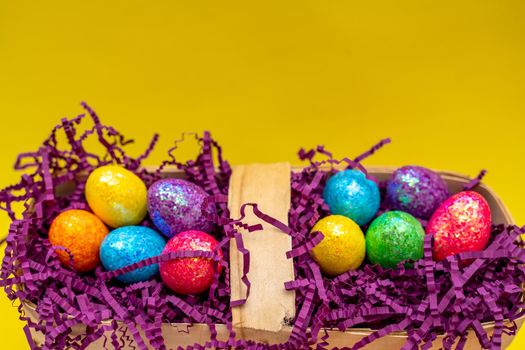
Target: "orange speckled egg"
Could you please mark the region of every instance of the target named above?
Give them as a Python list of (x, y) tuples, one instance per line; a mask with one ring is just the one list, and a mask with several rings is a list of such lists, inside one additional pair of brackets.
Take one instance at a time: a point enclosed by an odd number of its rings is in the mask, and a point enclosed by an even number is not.
[(147, 189), (145, 184), (137, 175), (121, 166), (115, 165), (106, 165), (98, 168), (91, 172), (87, 180), (85, 190), (85, 195), (88, 203), (92, 211), (105, 223), (109, 226), (115, 228), (123, 226), (127, 226), (138, 225), (145, 217), (147, 213)]
[[(72, 209), (63, 212), (54, 219), (49, 230), (49, 240), (53, 246), (60, 246), (66, 248), (72, 253), (74, 269), (80, 272), (84, 272), (92, 270), (100, 263), (99, 252), (100, 245), (109, 231), (102, 221), (96, 216), (88, 211)], [(61, 250), (57, 250), (58, 257), (62, 264), (66, 266), (70, 266), (70, 261), (69, 254), (65, 251)]]

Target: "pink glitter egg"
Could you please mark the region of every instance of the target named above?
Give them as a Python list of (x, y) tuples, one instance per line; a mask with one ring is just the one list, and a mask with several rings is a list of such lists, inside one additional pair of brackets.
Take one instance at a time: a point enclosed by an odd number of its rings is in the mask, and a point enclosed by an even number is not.
[[(202, 258), (182, 258), (160, 263), (160, 275), (165, 284), (171, 289), (177, 293), (186, 295), (189, 294), (198, 294), (207, 290), (213, 282), (214, 271), (217, 269), (221, 270), (221, 266), (216, 264), (212, 259)], [(167, 253), (181, 251), (216, 251), (218, 244), (217, 240), (210, 235), (201, 231), (191, 230), (180, 233), (169, 240), (162, 253)], [(222, 253), (219, 249), (218, 254), (222, 259)]]
[(489, 206), (487, 202), (480, 194), (470, 191), (464, 191), (454, 195), (443, 202), (434, 213), (428, 223), (426, 229), (427, 234), (434, 234), (433, 258), (438, 261), (445, 259), (448, 256), (464, 252), (482, 251), (486, 246), (490, 238), (491, 230), (491, 214)]

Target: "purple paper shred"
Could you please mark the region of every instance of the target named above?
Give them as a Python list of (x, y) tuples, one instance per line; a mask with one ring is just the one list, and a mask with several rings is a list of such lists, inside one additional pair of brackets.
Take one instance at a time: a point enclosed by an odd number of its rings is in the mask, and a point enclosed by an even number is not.
[[(229, 218), (226, 201), (231, 170), (229, 164), (223, 159), (221, 147), (206, 133), (202, 136), (192, 135), (202, 148), (198, 158), (181, 163), (173, 156), (181, 139), (168, 152), (169, 158), (153, 171), (142, 168), (141, 163), (150, 154), (159, 138), (155, 134), (145, 152), (134, 159), (125, 152), (125, 146), (133, 141), (126, 138), (112, 127), (102, 124), (98, 116), (87, 104), (82, 103), (89, 117), (82, 115), (72, 119), (63, 119), (37, 151), (20, 154), (15, 164), (15, 169), (26, 171), (19, 183), (0, 190), (0, 208), (7, 212), (12, 221), (7, 238), (0, 276), (0, 282), (10, 299), (35, 303), (40, 322), (34, 323), (24, 314), (20, 305), (21, 319), (29, 324), (24, 329), (31, 349), (82, 349), (103, 336), (106, 348), (120, 348), (126, 344), (138, 349), (146, 349), (150, 346), (157, 349), (166, 349), (160, 328), (163, 322), (186, 323), (202, 322), (211, 325), (218, 323), (231, 324), (231, 311), (229, 297), (229, 240), (236, 235), (235, 225), (239, 224)], [(80, 275), (61, 266), (47, 238), (47, 231), (52, 220), (61, 211), (71, 208), (89, 209), (84, 196), (85, 175), (99, 166), (110, 163), (122, 165), (142, 178), (148, 186), (162, 176), (161, 171), (168, 166), (174, 166), (182, 171), (187, 179), (205, 189), (218, 209), (218, 215), (212, 219), (221, 224), (229, 221), (231, 227), (221, 226), (214, 233), (225, 258), (220, 260), (218, 254), (201, 252), (184, 252), (152, 258), (113, 272), (106, 272), (99, 268), (93, 272)], [(173, 258), (199, 256), (210, 258), (223, 267), (222, 272), (216, 274), (208, 294), (197, 296), (176, 296), (164, 286), (159, 278), (127, 286), (121, 284), (112, 277), (140, 267)], [(93, 137), (104, 147), (105, 153), (98, 155), (87, 150), (87, 141)], [(30, 336), (30, 330), (45, 334), (45, 342), (38, 347)], [(86, 330), (82, 337), (71, 335), (71, 326), (85, 324)], [(25, 208), (20, 216), (14, 209), (19, 202)], [(58, 189), (68, 189), (67, 195), (58, 195)], [(147, 218), (142, 224), (153, 226)], [(104, 320), (112, 320), (109, 325), (100, 323)], [(59, 139), (67, 140), (66, 144), (59, 143)], [(81, 126), (86, 131), (79, 132)], [(122, 324), (127, 326), (122, 332)]]
[(488, 170), (482, 169), (475, 179), (473, 179), (463, 187), (463, 190), (468, 191), (474, 189), (482, 180), (485, 176)]
[[(309, 346), (319, 339), (325, 344), (318, 343), (316, 349), (328, 348), (329, 338), (321, 338), (317, 334), (323, 329), (348, 330), (352, 327), (371, 328), (373, 332), (348, 348), (358, 349), (394, 331), (407, 331), (407, 337), (403, 349), (431, 348), (438, 334), (445, 334), (441, 346), (445, 349), (463, 349), (468, 329), (473, 329), (482, 348), (500, 349), (503, 334), (515, 334), (517, 330), (514, 321), (524, 315), (523, 290), (522, 286), (525, 281), (525, 252), (521, 236), (525, 229), (514, 226), (493, 225), (491, 243), (484, 251), (464, 253), (450, 257), (442, 262), (435, 262), (432, 258), (432, 236), (426, 236), (424, 258), (409, 268), (402, 263), (394, 269), (387, 269), (366, 263), (358, 270), (348, 272), (334, 278), (325, 278), (318, 273), (309, 252), (316, 240), (316, 233), (308, 233), (318, 218), (328, 215), (328, 211), (322, 200), (322, 190), (330, 172), (323, 169), (324, 165), (346, 163), (350, 166), (356, 166), (351, 162), (334, 160), (331, 153), (321, 147), (316, 150), (300, 151), (299, 158), (309, 161), (310, 166), (292, 176), (292, 205), (289, 217), (289, 223), (292, 230), (293, 250), (287, 255), (294, 260), (296, 279), (285, 284), (285, 288), (295, 290), (297, 310), (314, 310), (311, 318), (307, 321), (297, 315), (293, 329), (311, 329)], [(353, 162), (360, 162), (390, 140), (385, 139), (357, 158)], [(483, 170), (478, 176), (465, 186), (464, 190), (471, 190), (478, 185), (487, 171)], [(495, 322), (494, 331), (491, 337), (481, 325), (484, 322)], [(317, 154), (326, 156), (326, 161), (312, 161)], [(383, 202), (380, 213), (388, 210), (387, 204)]]
[[(5, 255), (0, 274), (0, 282), (11, 300), (29, 301), (37, 304), (38, 323), (25, 316), (19, 304), (20, 319), (28, 323), (24, 329), (30, 349), (84, 348), (103, 337), (103, 348), (166, 349), (161, 327), (164, 322), (208, 324), (212, 337), (207, 343), (190, 345), (186, 349), (225, 348), (262, 349), (298, 349), (303, 348), (328, 349), (330, 340), (327, 329), (347, 330), (353, 327), (368, 327), (374, 330), (351, 347), (357, 349), (395, 331), (407, 331), (404, 349), (431, 348), (439, 333), (445, 335), (441, 345), (445, 349), (460, 349), (465, 345), (468, 328), (473, 330), (483, 348), (500, 348), (503, 334), (513, 334), (517, 331), (514, 321), (524, 314), (522, 285), (525, 281), (525, 252), (520, 236), (525, 229), (514, 226), (493, 226), (491, 243), (483, 252), (463, 253), (440, 262), (432, 261), (432, 237), (425, 237), (425, 257), (408, 268), (403, 263), (393, 270), (365, 264), (360, 269), (326, 279), (308, 252), (324, 238), (320, 232), (309, 233), (318, 219), (329, 213), (322, 197), (324, 184), (337, 164), (359, 169), (369, 176), (361, 162), (391, 141), (386, 138), (354, 159), (336, 160), (323, 146), (307, 151), (300, 149), (299, 158), (310, 163), (303, 171), (292, 174), (292, 200), (288, 226), (262, 213), (254, 202), (242, 205), (241, 218), (231, 219), (226, 205), (231, 168), (223, 157), (221, 148), (209, 134), (184, 134), (168, 152), (168, 157), (156, 170), (143, 169), (140, 164), (152, 151), (159, 138), (156, 134), (142, 155), (132, 159), (125, 151), (125, 145), (132, 142), (113, 128), (102, 124), (98, 116), (87, 104), (82, 103), (94, 125), (81, 133), (78, 129), (89, 119), (82, 115), (70, 120), (64, 119), (57, 125), (38, 151), (20, 154), (14, 168), (33, 172), (22, 176), (20, 182), (0, 191), (0, 209), (6, 210), (12, 221), (6, 241)], [(78, 274), (61, 266), (46, 237), (50, 223), (57, 214), (68, 208), (88, 209), (84, 196), (85, 174), (99, 166), (112, 163), (120, 164), (140, 176), (148, 186), (162, 176), (162, 170), (173, 165), (191, 181), (205, 189), (210, 196), (203, 205), (215, 203), (218, 214), (208, 218), (217, 223), (216, 237), (224, 259), (214, 252), (179, 252), (148, 259), (112, 272), (103, 271), (101, 267), (89, 274)], [(245, 210), (252, 210), (257, 217), (292, 236), (292, 249), (286, 256), (294, 261), (295, 279), (284, 284), (285, 289), (295, 291), (297, 310), (290, 337), (286, 343), (270, 345), (236, 338), (231, 319), (231, 307), (243, 304), (249, 296), (250, 282), (248, 278), (250, 254), (243, 244), (241, 230), (258, 231), (262, 225), (247, 226), (243, 221)], [(179, 296), (168, 290), (158, 278), (126, 286), (119, 283), (114, 277), (144, 266), (180, 257), (206, 257), (223, 266), (222, 272), (215, 274), (209, 293), (199, 296)], [(229, 242), (234, 238), (243, 258), (242, 282), (247, 286), (247, 294), (243, 299), (230, 301), (229, 280)], [(179, 145), (189, 139), (199, 142), (202, 150), (195, 160), (180, 163), (173, 155)], [(106, 151), (102, 156), (89, 152), (85, 141), (95, 137)], [(230, 332), (227, 340), (218, 340), (215, 324), (225, 324)], [(45, 334), (45, 342), (39, 347), (31, 338), (31, 331)], [(87, 326), (84, 334), (74, 337), (70, 327), (82, 324)], [(490, 337), (481, 324), (490, 321), (495, 323), (494, 332)], [(464, 187), (471, 190), (479, 184), (486, 171)], [(59, 147), (57, 139), (62, 131), (68, 141), (67, 148)], [(14, 207), (20, 202), (25, 207), (21, 217), (17, 217)], [(57, 188), (71, 188), (67, 195), (57, 196)], [(153, 226), (147, 218), (142, 225)], [(325, 157), (320, 161), (313, 161), (316, 156)], [(383, 203), (381, 212), (389, 209)]]

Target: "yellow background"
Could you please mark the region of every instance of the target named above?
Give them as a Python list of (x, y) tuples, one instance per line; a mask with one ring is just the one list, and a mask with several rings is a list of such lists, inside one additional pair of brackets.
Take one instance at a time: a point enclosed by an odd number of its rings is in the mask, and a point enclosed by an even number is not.
[[(132, 152), (138, 153), (155, 131), (161, 132), (162, 141), (150, 161), (159, 162), (164, 151), (181, 132), (209, 130), (222, 144), (231, 163), (294, 160), (299, 147), (324, 144), (338, 156), (355, 156), (382, 137), (391, 136), (394, 142), (366, 163), (395, 165), (416, 164), (442, 169), (451, 169), (475, 176), (482, 167), (490, 169), (485, 181), (503, 197), (520, 225), (525, 223), (524, 155), (525, 77), (525, 2), (520, 0), (468, 1), (144, 1), (0, 1), (0, 183), (2, 187), (16, 181), (19, 175), (10, 170), (18, 152), (35, 150), (60, 118), (81, 112), (78, 102), (85, 99), (96, 109), (105, 121), (138, 141)], [(23, 349), (27, 347), (16, 312), (2, 294), (0, 300), (1, 349)], [(512, 350), (525, 347), (525, 330), (512, 346)], [(7, 231), (8, 221), (3, 215), (0, 222), (3, 233)]]

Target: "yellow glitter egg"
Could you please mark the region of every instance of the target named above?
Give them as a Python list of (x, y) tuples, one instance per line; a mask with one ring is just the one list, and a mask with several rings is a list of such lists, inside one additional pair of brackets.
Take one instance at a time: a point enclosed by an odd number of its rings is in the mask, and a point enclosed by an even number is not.
[(341, 215), (330, 215), (318, 221), (311, 230), (312, 232), (319, 231), (324, 235), (323, 239), (311, 252), (314, 259), (319, 265), (322, 271), (327, 275), (334, 276), (341, 274), (349, 270), (354, 270), (358, 268), (364, 260), (366, 248), (365, 237), (360, 227), (353, 220)]
[[(85, 272), (93, 269), (100, 263), (99, 254), (100, 245), (109, 231), (102, 221), (96, 216), (88, 211), (72, 209), (61, 213), (53, 220), (48, 235), (51, 245), (67, 248), (73, 256), (73, 264), (74, 269), (80, 272)], [(57, 250), (57, 254), (62, 264), (66, 266), (70, 266), (70, 256), (65, 250)]]
[(120, 166), (112, 165), (107, 165), (95, 169), (89, 176), (86, 183), (85, 192), (86, 198), (89, 205), (93, 212), (109, 226), (114, 228), (123, 226), (136, 225), (140, 223), (145, 217), (147, 213), (147, 189), (143, 181), (136, 175), (130, 171)]

